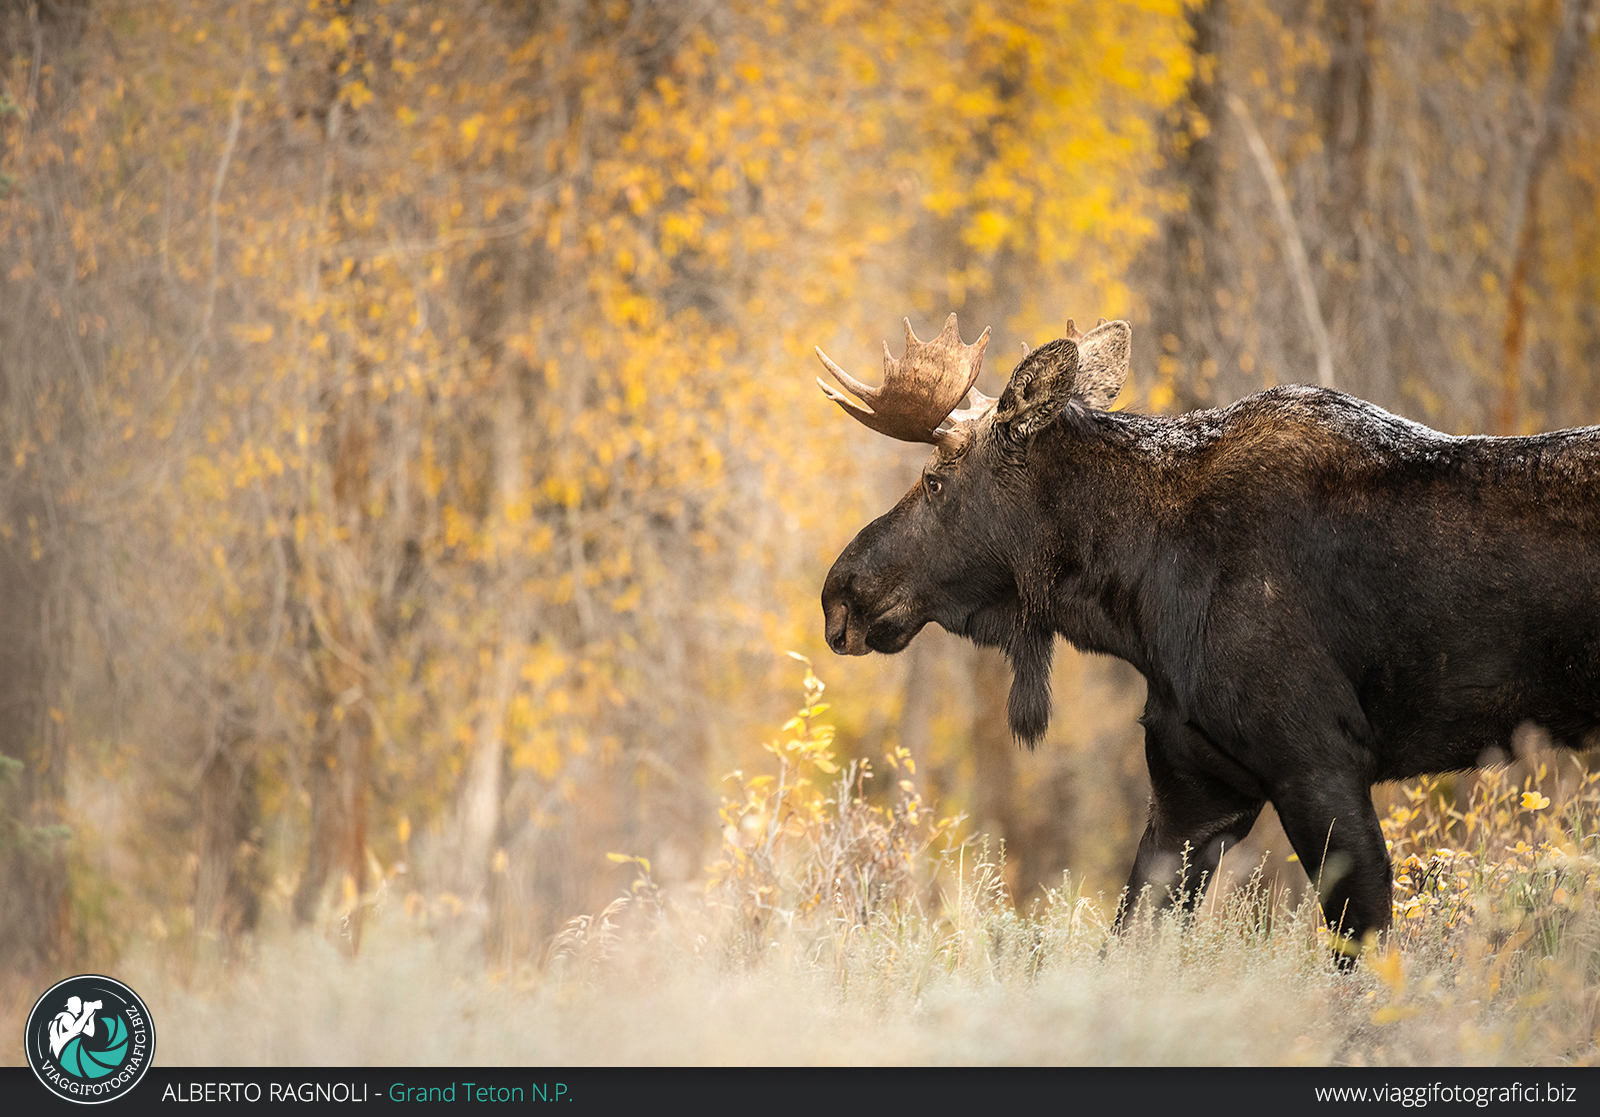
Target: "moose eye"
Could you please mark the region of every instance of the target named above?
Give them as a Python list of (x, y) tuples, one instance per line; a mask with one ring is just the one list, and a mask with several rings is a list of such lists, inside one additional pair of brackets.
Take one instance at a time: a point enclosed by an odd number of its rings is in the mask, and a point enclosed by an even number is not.
[(943, 485), (942, 481), (935, 477), (927, 477), (925, 480), (925, 486), (927, 491), (930, 496), (937, 496), (942, 493)]

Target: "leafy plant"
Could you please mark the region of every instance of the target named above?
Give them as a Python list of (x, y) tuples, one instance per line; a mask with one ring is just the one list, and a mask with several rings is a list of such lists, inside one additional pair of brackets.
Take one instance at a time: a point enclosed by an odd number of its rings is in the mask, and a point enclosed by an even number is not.
[(47, 853), (56, 845), (69, 839), (72, 835), (71, 828), (63, 824), (41, 825), (30, 825), (18, 818), (9, 804), (13, 789), (19, 782), (24, 766), (22, 762), (0, 754), (0, 855), (17, 850), (25, 857), (38, 857)]
[(804, 656), (791, 652), (805, 667), (803, 706), (782, 728), (783, 736), (762, 746), (777, 762), (777, 772), (748, 775), (740, 769), (726, 777), (736, 788), (721, 804), (722, 856), (710, 867), (709, 896), (737, 914), (737, 929), (751, 952), (759, 948), (774, 920), (791, 926), (796, 918), (820, 914), (863, 925), (885, 909), (923, 912), (940, 843), (947, 849), (961, 818), (939, 818), (926, 807), (913, 781), (915, 762), (906, 749), (896, 748), (883, 758), (893, 780), (886, 805), (871, 802), (867, 785), (877, 777), (870, 760), (863, 758), (841, 763), (834, 750), (834, 727), (818, 719), (830, 707), (821, 699), (826, 688)]

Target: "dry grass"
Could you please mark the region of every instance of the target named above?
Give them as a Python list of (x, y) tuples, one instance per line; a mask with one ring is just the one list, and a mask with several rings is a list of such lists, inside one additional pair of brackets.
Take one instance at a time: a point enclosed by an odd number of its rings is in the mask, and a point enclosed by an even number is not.
[[(165, 1059), (180, 1063), (351, 1064), (951, 1064), (1559, 1064), (1595, 1061), (1597, 896), (1593, 867), (1585, 866), (1583, 899), (1558, 926), (1535, 914), (1534, 934), (1428, 934), (1387, 953), (1372, 953), (1355, 975), (1335, 974), (1314, 915), (1241, 890), (1208, 906), (1186, 926), (1158, 917), (1121, 940), (1106, 939), (1103, 904), (1062, 892), (1029, 914), (1016, 914), (999, 892), (999, 865), (980, 860), (938, 917), (877, 911), (862, 922), (835, 910), (742, 936), (727, 908), (657, 909), (638, 898), (570, 929), (543, 965), (490, 974), (448, 946), (387, 913), (372, 923), (360, 958), (311, 935), (265, 947), (255, 961), (217, 980), (180, 985), (154, 965), (125, 975), (153, 1001)], [(1500, 899), (1484, 894), (1473, 910), (1504, 919)]]
[(724, 849), (702, 892), (664, 897), (639, 858), (633, 889), (601, 913), (572, 920), (541, 957), (496, 969), (470, 948), (472, 926), (435, 905), (369, 896), (358, 957), (334, 933), (287, 936), (263, 943), (249, 962), (197, 971), (188, 956), (146, 954), (118, 971), (152, 1003), (164, 1063), (317, 1065), (494, 1064), (1567, 1064), (1599, 1062), (1600, 990), (1600, 779), (1569, 760), (1570, 770), (1536, 769), (1520, 784), (1501, 771), (1471, 783), (1458, 804), (1439, 780), (1413, 785), (1385, 822), (1397, 865), (1396, 925), (1386, 944), (1371, 944), (1354, 974), (1335, 973), (1317, 913), (1259, 882), (1209, 896), (1190, 919), (1145, 916), (1121, 939), (1107, 936), (1108, 897), (1079, 895), (1068, 881), (1027, 912), (1016, 911), (1005, 891), (1003, 864), (982, 845), (951, 845), (952, 825), (922, 807), (904, 756), (885, 757), (894, 787), (874, 801), (862, 768), (836, 765), (818, 683), (809, 678), (806, 705), (771, 746), (774, 771), (743, 776), (723, 806)]

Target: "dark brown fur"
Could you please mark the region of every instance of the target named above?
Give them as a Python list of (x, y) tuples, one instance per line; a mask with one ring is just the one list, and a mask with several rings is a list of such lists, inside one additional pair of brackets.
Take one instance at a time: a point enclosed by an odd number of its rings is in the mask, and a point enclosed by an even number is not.
[(1330, 389), (1274, 388), (1223, 410), (1159, 417), (1100, 411), (1075, 396), (1073, 354), (1046, 346), (1024, 361), (992, 415), (966, 425), (960, 453), (935, 452), (918, 486), (844, 549), (822, 592), (829, 644), (837, 651), (900, 651), (926, 622), (1006, 650), (1016, 670), (1009, 709), (1014, 733), (1030, 745), (1043, 735), (1049, 716), (1048, 671), (1053, 637), (1129, 661), (1147, 678), (1146, 750), (1153, 788), (1150, 817), (1123, 903), (1150, 887), (1155, 902), (1193, 904), (1224, 849), (1241, 841), (1269, 799), (1320, 893), (1327, 920), (1351, 943), (1390, 922), (1390, 865), (1368, 792), (1373, 782), (1473, 767), (1505, 751), (1517, 726), (1531, 721), (1574, 748), (1600, 725), (1600, 430), (1589, 428), (1521, 438), (1447, 437)]

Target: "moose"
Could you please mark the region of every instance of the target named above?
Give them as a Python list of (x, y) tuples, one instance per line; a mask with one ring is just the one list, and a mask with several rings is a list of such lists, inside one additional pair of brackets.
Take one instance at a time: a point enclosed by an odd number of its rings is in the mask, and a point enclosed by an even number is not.
[(1269, 799), (1313, 883), (1342, 968), (1353, 966), (1364, 938), (1390, 924), (1392, 869), (1369, 792), (1376, 782), (1476, 768), (1503, 758), (1519, 725), (1534, 723), (1567, 748), (1581, 748), (1600, 724), (1600, 427), (1519, 437), (1447, 436), (1333, 389), (1279, 385), (1224, 408), (1164, 417), (1109, 410), (1128, 374), (1131, 328), (1116, 320), (1027, 351), (997, 401), (974, 388), (990, 333), (963, 344), (952, 313), (937, 338), (922, 343), (906, 321), (906, 354), (896, 359), (885, 343), (883, 385), (862, 385), (817, 350), (826, 368), (861, 404), (817, 378), (827, 396), (874, 432), (934, 446), (917, 483), (892, 509), (862, 529), (835, 561), (822, 590), (826, 642), (837, 654), (898, 653), (928, 622), (1006, 654), (1014, 671), (1007, 712), (1013, 736), (1033, 747), (1050, 720), (1049, 670), (1054, 638), (1132, 663), (1149, 685), (1142, 721), (1151, 787), (1149, 817), (1115, 921), (1119, 928), (1141, 894), (1157, 907), (1193, 908), (1225, 849), (1244, 839)]

